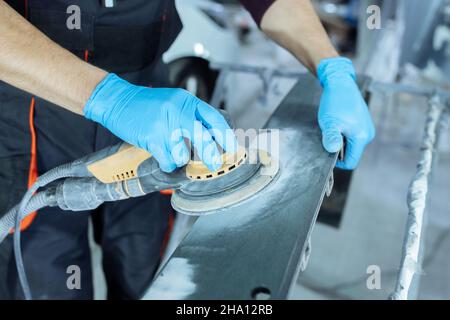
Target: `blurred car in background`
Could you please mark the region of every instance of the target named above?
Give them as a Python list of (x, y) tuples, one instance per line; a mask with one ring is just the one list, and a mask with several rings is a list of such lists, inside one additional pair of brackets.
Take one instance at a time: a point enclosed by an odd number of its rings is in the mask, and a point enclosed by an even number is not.
[(358, 22), (361, 2), (360, 0), (313, 0), (313, 4), (317, 13), (323, 24), (334, 46), (343, 54), (352, 56), (355, 53)]
[[(170, 80), (174, 86), (184, 88), (206, 101), (210, 100), (218, 74), (219, 73), (210, 66), (216, 64), (231, 64), (236, 62), (242, 47), (251, 32), (258, 29), (250, 15), (241, 5), (238, 0), (177, 0), (176, 4), (183, 24), (183, 29), (172, 46), (164, 55), (164, 61), (170, 66)], [(333, 42), (340, 51), (351, 55), (355, 52), (357, 16), (360, 0), (314, 0), (313, 3)]]
[(163, 56), (164, 61), (169, 65), (171, 82), (175, 86), (184, 88), (204, 100), (209, 101), (213, 91), (218, 72), (210, 67), (214, 63), (222, 64), (232, 63), (236, 61), (242, 44), (250, 30), (256, 27), (250, 16), (236, 0), (177, 0), (176, 4), (183, 24), (183, 29), (171, 47)]

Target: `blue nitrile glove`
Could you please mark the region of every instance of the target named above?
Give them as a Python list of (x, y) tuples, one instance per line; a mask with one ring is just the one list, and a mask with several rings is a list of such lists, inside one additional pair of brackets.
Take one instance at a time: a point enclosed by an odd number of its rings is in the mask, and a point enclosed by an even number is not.
[(202, 161), (213, 171), (217, 170), (222, 163), (219, 151), (215, 142), (228, 152), (235, 152), (237, 147), (235, 137), (228, 124), (221, 114), (214, 108), (182, 89), (156, 88), (150, 88), (133, 85), (114, 74), (109, 74), (103, 81), (98, 84), (84, 108), (85, 117), (101, 124), (124, 141), (146, 150), (155, 157), (163, 171), (169, 172), (186, 164), (190, 158), (190, 152), (186, 146), (184, 137), (191, 141)]
[(320, 62), (317, 71), (317, 75), (324, 90), (321, 98), (318, 117), (319, 125), (322, 131), (322, 140), (324, 148), (331, 153), (339, 152), (343, 146), (343, 135), (346, 139), (345, 156), (343, 161), (338, 161), (337, 167), (350, 170), (356, 168), (366, 145), (375, 137), (375, 129), (367, 106), (362, 96), (356, 83), (356, 76), (352, 61), (346, 58), (339, 57), (335, 58), (325, 59)]

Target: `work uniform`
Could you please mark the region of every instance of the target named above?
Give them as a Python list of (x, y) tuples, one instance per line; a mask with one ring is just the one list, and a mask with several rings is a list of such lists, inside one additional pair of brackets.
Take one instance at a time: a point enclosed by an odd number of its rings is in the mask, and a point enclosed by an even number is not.
[[(95, 240), (101, 245), (103, 253), (103, 263), (109, 298), (132, 299), (139, 298), (150, 283), (159, 263), (164, 238), (168, 228), (168, 215), (171, 211), (169, 197), (162, 194), (153, 194), (140, 198), (105, 204), (93, 212), (65, 212), (57, 208), (45, 208), (27, 218), (22, 225), (22, 243), (24, 263), (34, 299), (91, 299), (93, 295), (90, 254), (88, 236), (88, 220), (92, 216)], [(157, 87), (169, 87), (167, 68), (161, 61), (162, 53), (167, 50), (181, 29), (181, 23), (172, 0), (116, 0), (114, 8), (103, 6), (102, 1), (86, 0), (6, 0), (11, 6), (51, 39), (81, 58), (138, 85)], [(46, 101), (4, 83), (0, 83), (0, 214), (14, 206), (37, 176), (57, 166), (117, 143), (118, 139), (102, 126)], [(8, 237), (0, 246), (0, 299), (22, 299), (23, 295), (19, 285), (12, 249), (12, 237)], [(249, 0), (253, 7), (258, 7), (256, 15), (262, 15), (262, 7)], [(81, 21), (80, 28), (77, 27), (77, 13)], [(267, 6), (272, 0), (261, 1)], [(34, 52), (44, 56), (47, 52)], [(81, 277), (77, 286), (76, 276)]]

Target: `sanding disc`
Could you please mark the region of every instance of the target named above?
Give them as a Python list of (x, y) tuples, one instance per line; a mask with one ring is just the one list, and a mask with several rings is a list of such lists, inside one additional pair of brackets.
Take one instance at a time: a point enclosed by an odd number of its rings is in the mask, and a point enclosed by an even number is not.
[(203, 180), (193, 181), (179, 189), (174, 191), (171, 200), (172, 205), (174, 209), (181, 213), (189, 215), (203, 215), (212, 214), (238, 204), (248, 199), (266, 187), (276, 176), (279, 170), (278, 163), (266, 152), (262, 150), (257, 150), (258, 160), (256, 164), (251, 164), (247, 162), (243, 162), (224, 175), (210, 180)]

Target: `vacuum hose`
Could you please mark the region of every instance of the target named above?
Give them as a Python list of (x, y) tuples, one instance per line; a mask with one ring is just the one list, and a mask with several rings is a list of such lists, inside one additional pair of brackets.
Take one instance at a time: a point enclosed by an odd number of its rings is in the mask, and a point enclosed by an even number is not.
[[(48, 206), (55, 206), (56, 203), (55, 198), (55, 189), (51, 188), (43, 192), (39, 192), (34, 195), (30, 200), (26, 207), (24, 212), (23, 217), (24, 218), (33, 212)], [(0, 244), (4, 240), (11, 230), (14, 228), (15, 222), (19, 208), (19, 204), (9, 210), (0, 220)]]
[[(0, 240), (4, 239), (9, 231), (11, 226), (11, 221), (15, 218), (14, 225), (13, 246), (17, 271), (20, 283), (24, 293), (25, 299), (30, 300), (32, 299), (31, 292), (24, 268), (21, 251), (20, 236), (20, 224), (25, 215), (35, 211), (36, 209), (32, 210), (35, 205), (37, 209), (40, 205), (45, 206), (47, 201), (52, 205), (51, 193), (44, 192), (42, 196), (34, 195), (40, 187), (43, 187), (52, 182), (62, 178), (74, 176), (74, 172), (79, 168), (79, 163), (71, 164), (73, 163), (62, 165), (51, 170), (39, 177), (37, 180), (27, 191), (19, 204), (8, 212), (3, 219), (2, 232)], [(37, 196), (38, 196), (34, 201), (33, 198)]]
[[(27, 191), (19, 204), (9, 210), (0, 220), (0, 244), (6, 237), (12, 228), (14, 228), (13, 242), (15, 259), (20, 283), (24, 293), (25, 299), (29, 300), (32, 298), (22, 259), (20, 240), (20, 226), (22, 219), (31, 213), (46, 206), (57, 206), (64, 210), (81, 211), (94, 209), (103, 203), (109, 201), (116, 201), (139, 196), (165, 189), (173, 189), (179, 187), (188, 181), (184, 171), (180, 171), (168, 174), (161, 171), (155, 159), (146, 155), (143, 160), (135, 171), (131, 171), (132, 178), (106, 183), (97, 178), (89, 169), (89, 165), (100, 162), (103, 167), (109, 165), (101, 162), (109, 157), (114, 159), (108, 163), (124, 160), (127, 164), (134, 155), (142, 155), (141, 151), (136, 151), (129, 147), (125, 148), (123, 143), (107, 148), (77, 160), (71, 163), (62, 165), (51, 170), (39, 177), (33, 185)], [(63, 179), (43, 192), (36, 192), (41, 188), (59, 179)]]

